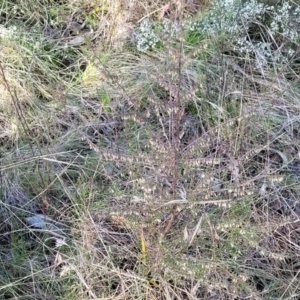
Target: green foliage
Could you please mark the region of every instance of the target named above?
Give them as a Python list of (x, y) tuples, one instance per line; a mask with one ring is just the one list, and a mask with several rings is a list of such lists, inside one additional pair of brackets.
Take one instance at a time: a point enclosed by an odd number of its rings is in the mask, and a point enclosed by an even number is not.
[(107, 113), (111, 112), (110, 105), (110, 98), (109, 94), (105, 91), (101, 92), (99, 92), (99, 96), (101, 100), (105, 113)]

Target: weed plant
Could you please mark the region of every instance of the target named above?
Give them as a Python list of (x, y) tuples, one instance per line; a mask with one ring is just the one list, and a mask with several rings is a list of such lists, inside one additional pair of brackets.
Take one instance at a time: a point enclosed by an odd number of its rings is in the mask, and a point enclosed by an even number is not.
[(132, 0), (125, 4), (121, 1), (26, 1), (15, 3), (3, 0), (0, 9), (0, 86), (2, 90), (0, 102), (0, 138), (1, 164), (0, 201), (0, 298), (7, 299), (273, 299), (297, 299), (299, 292), (299, 158), (299, 21), (300, 7), (292, 1), (212, 1), (145, 2)]

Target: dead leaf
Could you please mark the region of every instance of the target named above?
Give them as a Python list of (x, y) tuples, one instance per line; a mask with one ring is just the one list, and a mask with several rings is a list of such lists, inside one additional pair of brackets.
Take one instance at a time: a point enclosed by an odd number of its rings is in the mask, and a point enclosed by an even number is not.
[(166, 4), (168, 5), (163, 6), (159, 15), (159, 19), (163, 19), (163, 18), (168, 11), (170, 7), (170, 4)]
[(188, 240), (189, 236), (187, 228), (187, 226), (185, 226), (183, 233), (183, 240), (186, 241)]
[(85, 42), (85, 38), (82, 36), (78, 36), (74, 38), (68, 42), (68, 45), (71, 46), (77, 46), (81, 45)]
[(44, 192), (41, 198), (42, 198), (42, 210), (43, 214), (47, 214), (48, 208), (49, 210), (50, 205), (47, 199), (47, 197)]
[(239, 167), (238, 161), (236, 159), (232, 159), (229, 166), (228, 167), (228, 168), (231, 172), (231, 179), (233, 183), (237, 186), (238, 186), (240, 182)]
[(62, 263), (63, 261), (61, 254), (58, 252), (56, 255), (54, 263), (55, 267), (56, 267)]

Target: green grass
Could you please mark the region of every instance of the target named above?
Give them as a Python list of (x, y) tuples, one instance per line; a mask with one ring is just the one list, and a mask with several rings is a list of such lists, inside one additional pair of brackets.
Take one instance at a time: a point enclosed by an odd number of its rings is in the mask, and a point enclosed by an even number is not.
[[(296, 49), (297, 41), (271, 27), (273, 16), (280, 13), (282, 2), (259, 19), (253, 12), (236, 31), (234, 24), (239, 21), (234, 6), (221, 15), (212, 13), (218, 11), (217, 4), (193, 1), (183, 8), (173, 3), (163, 17), (180, 27), (182, 21), (198, 20), (194, 29), (184, 27), (171, 37), (155, 31), (161, 26), (161, 9), (169, 2), (114, 1), (24, 1), (17, 4), (4, 0), (0, 4), (0, 173), (0, 299), (175, 299), (295, 299), (299, 293), (299, 237), (298, 222), (300, 211), (298, 180), (299, 176), (299, 87), (297, 73), (300, 65), (296, 55), (288, 56), (288, 49)], [(160, 39), (157, 46), (140, 53), (133, 33), (146, 18), (155, 23), (154, 30)], [(47, 227), (30, 226), (28, 218), (38, 215), (47, 216)], [(266, 50), (257, 49), (260, 42), (266, 43), (283, 61), (272, 62)], [(244, 38), (257, 50), (247, 54), (238, 46), (237, 38)], [(218, 29), (210, 32), (204, 24), (215, 19), (220, 21)], [(296, 18), (289, 25), (290, 30), (297, 30)], [(76, 45), (74, 39), (84, 37), (83, 42)], [(261, 57), (268, 60), (266, 64), (259, 65)]]

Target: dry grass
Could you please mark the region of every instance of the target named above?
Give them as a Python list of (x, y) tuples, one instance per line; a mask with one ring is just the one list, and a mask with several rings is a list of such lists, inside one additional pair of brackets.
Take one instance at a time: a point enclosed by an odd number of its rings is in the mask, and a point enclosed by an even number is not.
[[(233, 51), (229, 42), (224, 49), (224, 37), (202, 38), (184, 32), (145, 54), (138, 53), (129, 37), (130, 31), (146, 17), (157, 21), (162, 16), (181, 23), (185, 18), (194, 17), (210, 5), (205, 1), (187, 1), (180, 7), (180, 1), (172, 3), (133, 1), (60, 1), (54, 1), (48, 1), (47, 8), (39, 1), (18, 7), (14, 16), (7, 15), (13, 8), (10, 2), (3, 0), (0, 18), (2, 25), (23, 24), (26, 33), (4, 44), (0, 51), (2, 98), (0, 105), (1, 184), (0, 221), (0, 298), (7, 299), (198, 299), (296, 299), (299, 292), (299, 145), (298, 64), (296, 54), (282, 70), (271, 64), (260, 73), (253, 57), (244, 57)], [(41, 41), (38, 48), (33, 47), (36, 40)], [(39, 218), (32, 225), (32, 217)]]

